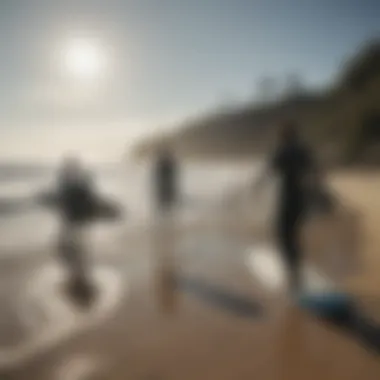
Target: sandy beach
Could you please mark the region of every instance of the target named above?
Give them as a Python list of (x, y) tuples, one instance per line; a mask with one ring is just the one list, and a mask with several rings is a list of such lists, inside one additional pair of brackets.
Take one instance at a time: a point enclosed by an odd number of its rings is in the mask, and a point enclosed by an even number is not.
[(332, 186), (342, 198), (342, 200), (353, 208), (358, 215), (361, 221), (361, 247), (360, 254), (363, 259), (363, 266), (361, 275), (357, 279), (357, 285), (370, 292), (371, 291), (377, 292), (380, 284), (379, 270), (380, 258), (379, 245), (380, 247), (380, 235), (378, 232), (378, 228), (380, 221), (380, 200), (378, 196), (378, 191), (380, 184), (380, 173), (376, 170), (352, 170), (334, 174), (331, 177), (330, 182)]
[[(65, 277), (55, 259), (53, 241), (42, 247), (22, 247), (23, 252), (10, 251), (1, 258), (1, 323), (0, 378), (16, 380), (139, 379), (185, 380), (190, 379), (313, 379), (379, 379), (380, 363), (376, 354), (354, 336), (321, 321), (309, 314), (294, 307), (283, 283), (275, 275), (252, 271), (246, 260), (261, 247), (272, 266), (278, 261), (267, 225), (260, 229), (260, 222), (238, 212), (227, 211), (214, 214), (207, 212), (200, 218), (186, 218), (181, 223), (174, 221), (126, 229), (120, 226), (113, 232), (112, 239), (100, 244), (100, 240), (91, 247), (95, 281), (99, 288), (98, 308), (79, 312), (62, 294), (60, 284)], [(375, 194), (380, 184), (380, 173), (352, 172), (333, 173), (330, 182), (344, 202), (361, 214), (363, 238), (360, 254), (364, 266), (351, 278), (344, 278), (342, 285), (361, 295), (377, 295), (378, 283), (378, 239), (377, 226), (380, 219), (380, 204)]]

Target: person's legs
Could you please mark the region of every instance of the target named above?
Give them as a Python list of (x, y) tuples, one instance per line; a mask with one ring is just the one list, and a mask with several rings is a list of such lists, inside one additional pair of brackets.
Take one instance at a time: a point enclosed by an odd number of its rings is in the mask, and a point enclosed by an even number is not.
[(73, 231), (74, 237), (73, 243), (71, 247), (71, 255), (70, 270), (69, 291), (73, 297), (74, 300), (78, 303), (89, 306), (96, 295), (95, 287), (91, 280), (86, 247), (86, 226), (77, 223)]
[(72, 259), (72, 252), (71, 254), (73, 243), (73, 226), (71, 221), (66, 218), (62, 218), (61, 225), (58, 237), (58, 253), (60, 261), (69, 269), (71, 265)]
[(299, 247), (298, 234), (298, 230), (297, 225), (293, 224), (286, 229), (284, 246), (287, 258), (288, 268), (290, 280), (290, 286), (293, 291), (298, 292), (302, 286), (301, 263), (300, 251)]
[(283, 257), (288, 275), (290, 288), (293, 292), (297, 292), (301, 289), (302, 285), (301, 260), (301, 254), (299, 238), (299, 230), (300, 224), (299, 215), (285, 215), (280, 222), (279, 231), (279, 240), (281, 253)]

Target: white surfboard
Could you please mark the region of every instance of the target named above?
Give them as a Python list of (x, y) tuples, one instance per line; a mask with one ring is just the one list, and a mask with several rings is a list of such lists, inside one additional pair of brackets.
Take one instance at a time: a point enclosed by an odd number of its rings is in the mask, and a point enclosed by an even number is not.
[[(259, 281), (262, 286), (272, 292), (281, 292), (286, 291), (288, 284), (286, 270), (280, 254), (274, 246), (267, 244), (259, 244), (256, 246), (250, 247), (247, 251), (245, 259), (247, 268), (254, 278)], [(336, 284), (319, 270), (315, 267), (309, 264), (305, 264), (302, 269), (302, 275), (305, 286), (305, 291), (313, 292), (328, 291), (336, 289)]]

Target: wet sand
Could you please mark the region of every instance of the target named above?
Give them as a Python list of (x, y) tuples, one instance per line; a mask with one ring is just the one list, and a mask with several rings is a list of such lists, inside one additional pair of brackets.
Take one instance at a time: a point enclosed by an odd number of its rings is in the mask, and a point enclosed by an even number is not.
[[(3, 360), (0, 378), (21, 380), (70, 379), (173, 379), (282, 379), (286, 380), (309, 379), (378, 379), (380, 375), (380, 362), (377, 355), (355, 337), (319, 320), (294, 306), (284, 286), (279, 291), (270, 289), (249, 271), (246, 264), (247, 250), (270, 240), (268, 229), (257, 230), (257, 225), (241, 221), (236, 215), (221, 219), (220, 215), (181, 225), (161, 224), (159, 231), (151, 228), (118, 234), (105, 253), (101, 247), (94, 254), (94, 267), (106, 269), (121, 281), (115, 296), (116, 302), (103, 317), (98, 317), (94, 309), (83, 318), (93, 322), (63, 336), (25, 359), (17, 358), (7, 365)], [(20, 347), (27, 339), (19, 334), (20, 313), (17, 301), (33, 285), (27, 285), (30, 278), (43, 278), (56, 264), (52, 258), (53, 250), (48, 248), (23, 255), (6, 256), (1, 265), (1, 296), (13, 305), (13, 313), (3, 308), (0, 312), (2, 325), (9, 335), (2, 335), (0, 361), (4, 358), (5, 348)], [(364, 268), (350, 286), (363, 292), (376, 290), (376, 246), (378, 235), (373, 225), (380, 213), (373, 202), (380, 182), (371, 176), (359, 182), (354, 175), (345, 175), (333, 177), (334, 187), (351, 202), (362, 209), (364, 220)], [(47, 310), (48, 299), (53, 296), (46, 279), (46, 291), (40, 290), (40, 300), (35, 301), (47, 323), (58, 327), (62, 323)], [(30, 321), (32, 311), (24, 310), (24, 320)], [(30, 338), (34, 327), (25, 332)]]

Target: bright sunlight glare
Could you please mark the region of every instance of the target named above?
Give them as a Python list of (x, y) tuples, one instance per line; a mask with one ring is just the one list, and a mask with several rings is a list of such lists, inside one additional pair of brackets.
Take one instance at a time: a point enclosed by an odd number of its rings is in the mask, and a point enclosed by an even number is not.
[(69, 43), (63, 51), (63, 60), (65, 70), (79, 79), (90, 79), (94, 80), (100, 76), (105, 68), (105, 58), (104, 53), (100, 47), (95, 42), (87, 40), (78, 40), (69, 41)]

